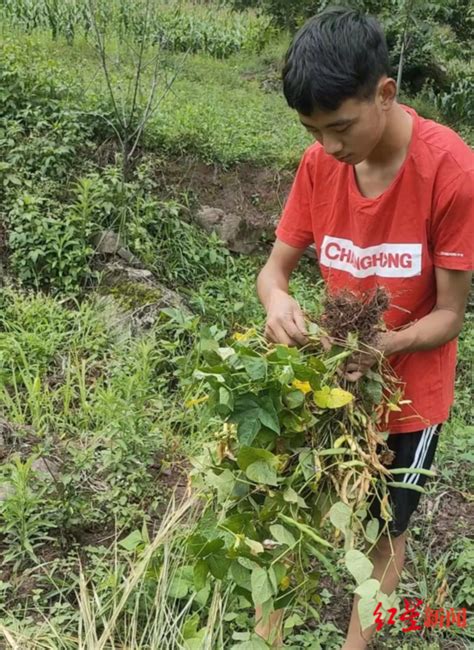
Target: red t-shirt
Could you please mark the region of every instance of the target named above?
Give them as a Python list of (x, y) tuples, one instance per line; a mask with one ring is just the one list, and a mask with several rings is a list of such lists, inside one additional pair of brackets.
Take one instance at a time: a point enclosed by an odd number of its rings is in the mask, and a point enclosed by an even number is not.
[[(422, 118), (411, 108), (403, 107), (413, 116), (413, 132), (406, 159), (390, 186), (378, 198), (366, 198), (359, 191), (353, 166), (335, 160), (317, 143), (308, 148), (302, 159), (276, 233), (279, 239), (291, 246), (301, 248), (315, 244), (321, 272), (330, 294), (342, 289), (364, 292), (380, 285), (387, 289), (391, 302), (384, 319), (389, 329), (399, 328), (430, 313), (436, 304), (435, 267), (467, 271), (473, 268), (474, 216), (474, 157), (469, 147), (449, 128)], [(457, 342), (453, 340), (435, 349), (391, 356), (390, 364), (404, 385), (405, 399), (412, 401), (399, 412), (393, 412), (389, 421), (389, 432), (398, 433), (418, 430), (446, 420), (453, 400)]]

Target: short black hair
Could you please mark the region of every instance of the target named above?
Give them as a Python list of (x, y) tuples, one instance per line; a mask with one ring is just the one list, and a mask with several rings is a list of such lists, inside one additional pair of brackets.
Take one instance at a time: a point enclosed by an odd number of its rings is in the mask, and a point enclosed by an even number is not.
[(384, 74), (390, 75), (389, 57), (384, 32), (376, 18), (365, 15), (356, 10), (342, 7), (331, 7), (308, 20), (295, 36), (286, 54), (282, 75), (283, 83), (283, 91), (289, 106), (304, 115), (309, 116), (319, 109), (325, 111), (337, 110), (344, 100), (351, 98), (368, 99), (373, 96), (378, 82)]

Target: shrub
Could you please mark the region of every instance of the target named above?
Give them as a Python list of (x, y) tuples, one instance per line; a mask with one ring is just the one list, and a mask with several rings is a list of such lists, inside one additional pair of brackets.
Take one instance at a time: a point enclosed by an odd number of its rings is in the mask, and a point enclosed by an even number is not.
[(83, 180), (76, 186), (76, 201), (65, 207), (54, 201), (43, 196), (25, 193), (18, 197), (8, 215), (9, 230), (8, 243), (11, 252), (10, 263), (12, 269), (22, 283), (28, 286), (41, 287), (68, 293), (73, 293), (79, 290), (83, 283), (92, 273), (89, 264), (93, 249), (87, 242), (93, 225), (90, 219), (90, 208), (93, 198), (93, 190), (88, 180)]

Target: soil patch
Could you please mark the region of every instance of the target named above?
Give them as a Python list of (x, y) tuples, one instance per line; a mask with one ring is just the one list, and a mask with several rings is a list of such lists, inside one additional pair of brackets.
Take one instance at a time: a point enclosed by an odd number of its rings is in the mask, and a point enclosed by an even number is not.
[(216, 165), (208, 165), (191, 157), (182, 157), (174, 159), (161, 160), (156, 169), (155, 176), (161, 196), (172, 197), (186, 194), (199, 205), (206, 205), (223, 210), (228, 213), (243, 215), (251, 223), (262, 226), (262, 222), (272, 227), (278, 220), (292, 183), (294, 173), (287, 170), (281, 171), (264, 167), (258, 167), (244, 163), (228, 170)]

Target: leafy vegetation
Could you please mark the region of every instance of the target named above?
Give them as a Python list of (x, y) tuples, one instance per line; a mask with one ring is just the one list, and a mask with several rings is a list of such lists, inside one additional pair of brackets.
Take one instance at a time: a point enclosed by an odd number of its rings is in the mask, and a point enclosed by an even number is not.
[[(193, 52), (201, 51), (218, 58), (224, 58), (242, 50), (258, 51), (265, 45), (272, 33), (268, 19), (250, 12), (238, 15), (225, 9), (177, 1), (163, 4), (152, 3), (148, 0), (130, 1), (109, 1), (90, 2), (86, 0), (69, 0), (63, 3), (44, 0), (38, 2), (2, 0), (0, 7), (3, 19), (29, 33), (35, 30), (49, 30), (52, 40), (64, 37), (71, 46), (77, 37), (90, 36), (94, 28), (94, 13), (98, 20), (101, 31), (117, 34), (121, 41), (128, 39), (138, 40), (145, 34), (147, 39), (158, 44), (163, 48), (174, 51)], [(151, 31), (146, 25), (151, 22)]]
[[(335, 374), (337, 357), (270, 347), (259, 337), (265, 316), (255, 292), (255, 277), (266, 257), (265, 247), (248, 257), (231, 254), (216, 235), (207, 235), (195, 225), (196, 197), (185, 189), (164, 192), (157, 173), (168, 158), (179, 159), (184, 180), (190, 156), (217, 168), (250, 163), (275, 170), (275, 192), (281, 169), (293, 169), (309, 140), (279, 94), (278, 68), (289, 36), (278, 28), (278, 2), (267, 2), (241, 15), (215, 3), (153, 3), (154, 41), (146, 44), (146, 61), (159, 60), (159, 104), (146, 124), (125, 176), (115, 111), (98, 61), (87, 2), (3, 2), (0, 74), (0, 265), (9, 271), (0, 293), (0, 633), (8, 647), (95, 650), (108, 647), (259, 650), (264, 643), (253, 635), (253, 604), (265, 600), (266, 609), (292, 600), (284, 628), (289, 648), (337, 648), (342, 641), (352, 589), (350, 574), (366, 589), (368, 565), (357, 553), (377, 532), (350, 488), (369, 471), (371, 491), (377, 472), (368, 470), (353, 448), (352, 433), (367, 453), (360, 423), (373, 413), (366, 401), (380, 398), (379, 377), (372, 376), (368, 392), (349, 397)], [(409, 560), (399, 593), (423, 597), (431, 606), (473, 607), (472, 550), (468, 540), (473, 457), (469, 447), (473, 432), (470, 381), (473, 334), (471, 313), (461, 339), (455, 405), (441, 438), (435, 477), (428, 485), (423, 519), (414, 520)], [(427, 116), (451, 124), (467, 138), (472, 137), (472, 68), (465, 58), (471, 8), (450, 2), (427, 9), (415, 2), (402, 99)], [(136, 117), (147, 105), (145, 89), (130, 103), (136, 70), (132, 55), (143, 36), (143, 2), (96, 4), (100, 25), (107, 21), (107, 58), (120, 112)], [(473, 641), (471, 630), (432, 630), (418, 640), (395, 629), (381, 634), (378, 648), (466, 648)], [(302, 261), (290, 288), (308, 314), (321, 312), (323, 289), (312, 259)], [(132, 275), (108, 285), (109, 259), (96, 246), (102, 232), (115, 232), (137, 275), (154, 279), (137, 282)], [(382, 15), (397, 62), (405, 4), (389, 14), (387, 3), (366, 2), (362, 5)], [(315, 437), (318, 459), (311, 453), (303, 428)], [(307, 9), (292, 3), (295, 26)], [(154, 80), (149, 67), (140, 79), (144, 89)], [(180, 305), (166, 302), (170, 290), (180, 293)], [(193, 492), (188, 485), (191, 458), (195, 459)], [(360, 538), (351, 539), (349, 519), (357, 523)], [(342, 491), (342, 476), (349, 476), (346, 493)], [(316, 502), (314, 489), (327, 495)]]

